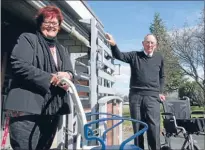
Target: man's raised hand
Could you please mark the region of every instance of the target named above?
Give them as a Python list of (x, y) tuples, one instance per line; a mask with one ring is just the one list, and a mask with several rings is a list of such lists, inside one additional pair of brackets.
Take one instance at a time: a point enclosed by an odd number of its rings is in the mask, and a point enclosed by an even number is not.
[(115, 46), (116, 44), (116, 43), (113, 37), (111, 37), (113, 36), (108, 33), (106, 33), (105, 35), (107, 39), (107, 40), (111, 46)]

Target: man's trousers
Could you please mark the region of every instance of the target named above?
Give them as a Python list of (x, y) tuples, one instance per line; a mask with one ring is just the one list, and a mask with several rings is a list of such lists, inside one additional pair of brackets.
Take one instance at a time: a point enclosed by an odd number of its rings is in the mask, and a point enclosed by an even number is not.
[[(149, 96), (141, 95), (138, 93), (131, 91), (129, 95), (129, 102), (131, 118), (142, 121), (148, 124), (147, 138), (148, 142), (148, 146), (149, 150), (160, 150), (160, 105), (159, 96)], [(136, 137), (134, 143), (141, 148), (144, 149), (144, 140), (143, 135), (142, 135), (137, 138)], [(134, 133), (138, 132), (139, 130), (143, 128), (143, 126), (142, 126), (137, 123), (133, 123), (133, 127)]]

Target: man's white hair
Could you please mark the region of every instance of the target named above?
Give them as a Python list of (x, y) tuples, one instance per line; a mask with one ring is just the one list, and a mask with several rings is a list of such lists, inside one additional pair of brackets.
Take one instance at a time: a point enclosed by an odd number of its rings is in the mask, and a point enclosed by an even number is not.
[(153, 36), (156, 40), (157, 43), (157, 39), (155, 35), (153, 34), (147, 34), (144, 38), (144, 42), (148, 36)]

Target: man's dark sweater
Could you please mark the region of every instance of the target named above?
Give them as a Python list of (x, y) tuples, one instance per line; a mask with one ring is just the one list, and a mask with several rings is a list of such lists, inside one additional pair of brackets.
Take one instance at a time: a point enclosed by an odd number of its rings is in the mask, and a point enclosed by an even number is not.
[(113, 57), (117, 59), (130, 64), (131, 72), (130, 86), (130, 90), (133, 91), (137, 92), (141, 95), (157, 95), (161, 93), (163, 93), (164, 81), (165, 76), (164, 75), (164, 70), (163, 59), (162, 55), (158, 52), (154, 52), (152, 56), (153, 57), (148, 57), (143, 51), (139, 52), (135, 51), (129, 52), (120, 52), (117, 46), (111, 46)]

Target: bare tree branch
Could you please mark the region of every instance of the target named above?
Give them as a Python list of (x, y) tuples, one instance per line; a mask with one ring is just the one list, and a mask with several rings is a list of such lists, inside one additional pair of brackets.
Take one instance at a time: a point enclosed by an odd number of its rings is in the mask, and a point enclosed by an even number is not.
[(204, 59), (205, 55), (204, 44), (205, 46), (204, 35), (203, 29), (202, 31), (201, 28), (187, 28), (185, 27), (181, 30), (174, 30), (170, 36), (171, 43), (170, 46), (174, 54), (179, 60), (180, 63), (179, 66), (184, 73), (185, 74), (193, 78), (202, 89), (205, 89), (204, 84), (203, 85), (204, 78), (199, 76), (201, 75), (199, 73), (199, 68), (203, 68), (203, 74), (204, 72), (204, 67), (205, 61)]

